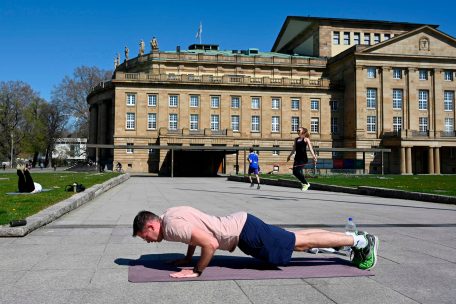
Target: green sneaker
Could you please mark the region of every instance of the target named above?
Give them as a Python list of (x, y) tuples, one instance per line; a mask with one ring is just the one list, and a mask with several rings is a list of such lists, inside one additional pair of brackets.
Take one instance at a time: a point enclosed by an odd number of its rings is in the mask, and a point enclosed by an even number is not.
[(307, 191), (310, 186), (310, 184), (308, 183), (306, 184), (302, 184), (301, 190), (304, 192), (305, 191)]
[(374, 268), (376, 264), (377, 260), (377, 254), (379, 241), (377, 236), (365, 233), (359, 233), (364, 235), (368, 242), (368, 244), (365, 248), (359, 249), (352, 247), (352, 264), (363, 270), (369, 270)]

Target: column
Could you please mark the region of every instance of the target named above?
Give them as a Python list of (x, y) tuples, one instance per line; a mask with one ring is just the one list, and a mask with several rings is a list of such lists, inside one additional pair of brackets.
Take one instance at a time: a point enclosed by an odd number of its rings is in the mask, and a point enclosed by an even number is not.
[(439, 147), (435, 147), (434, 150), (434, 168), (435, 174), (440, 174), (440, 158)]
[(400, 174), (406, 174), (406, 154), (405, 147), (401, 147), (400, 150)]
[(406, 168), (407, 174), (413, 174), (412, 167), (412, 158), (411, 151), (412, 147), (406, 147)]
[[(98, 105), (94, 104), (90, 106), (90, 111), (89, 130), (89, 134), (88, 143), (93, 144), (98, 144), (97, 133), (98, 135)], [(90, 148), (86, 150), (90, 159), (95, 160), (96, 158), (96, 152), (94, 148)]]
[(434, 174), (434, 151), (432, 147), (429, 147), (428, 150), (428, 173), (430, 174)]

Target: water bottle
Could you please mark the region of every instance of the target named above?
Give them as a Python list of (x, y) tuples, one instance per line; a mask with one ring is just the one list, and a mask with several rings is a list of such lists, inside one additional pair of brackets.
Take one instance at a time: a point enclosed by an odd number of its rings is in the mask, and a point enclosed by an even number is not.
[[(345, 226), (345, 228), (346, 234), (353, 235), (353, 234), (356, 235), (357, 233), (357, 228), (355, 223), (354, 222), (352, 217), (349, 217)], [(349, 246), (345, 246), (344, 250), (350, 253), (351, 249), (351, 247)]]

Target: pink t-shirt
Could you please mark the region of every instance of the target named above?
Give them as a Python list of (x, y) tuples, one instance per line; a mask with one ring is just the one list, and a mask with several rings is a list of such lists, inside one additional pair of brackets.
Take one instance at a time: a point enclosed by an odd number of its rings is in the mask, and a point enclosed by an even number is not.
[(220, 217), (209, 215), (189, 206), (168, 208), (162, 216), (161, 214), (163, 236), (165, 240), (189, 244), (191, 240), (192, 227), (196, 227), (206, 232), (216, 238), (219, 244), (219, 249), (224, 250), (233, 251), (236, 247), (238, 243), (240, 234), (243, 228), (247, 218), (247, 212), (239, 212), (226, 216)]

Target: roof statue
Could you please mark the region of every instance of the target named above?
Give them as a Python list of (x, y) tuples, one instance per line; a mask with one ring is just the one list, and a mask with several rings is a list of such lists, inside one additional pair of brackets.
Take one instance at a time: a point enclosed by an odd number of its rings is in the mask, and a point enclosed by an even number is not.
[(125, 48), (125, 52), (124, 50), (125, 54), (125, 60), (128, 60), (129, 58), (129, 49), (126, 45)]
[(158, 50), (158, 42), (156, 38), (154, 36), (150, 42), (151, 50), (151, 51)]
[(139, 43), (139, 56), (140, 56), (144, 55), (145, 45), (143, 40), (142, 39)]

